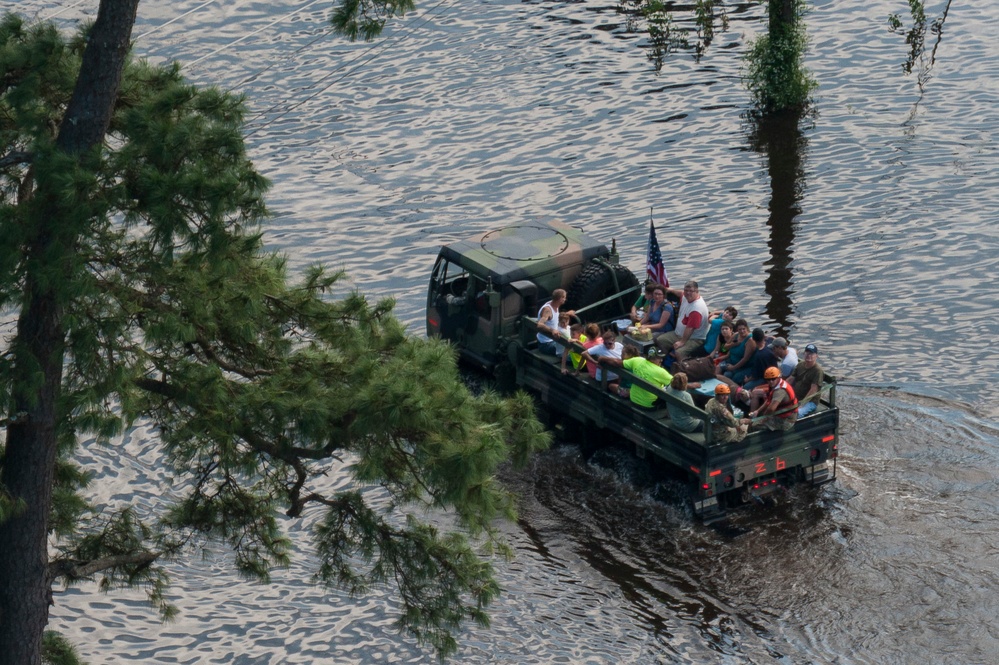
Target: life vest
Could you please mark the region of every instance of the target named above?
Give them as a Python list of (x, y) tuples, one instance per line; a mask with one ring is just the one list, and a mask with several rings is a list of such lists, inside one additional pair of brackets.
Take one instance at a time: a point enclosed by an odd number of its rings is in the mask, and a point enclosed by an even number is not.
[(782, 404), (778, 405), (777, 413), (772, 414), (782, 418), (791, 418), (797, 415), (796, 408), (798, 404), (793, 388), (781, 377), (775, 387), (768, 387), (766, 399), (763, 406), (769, 406), (772, 400), (773, 395), (776, 390), (781, 389), (785, 390), (787, 394), (787, 399)]

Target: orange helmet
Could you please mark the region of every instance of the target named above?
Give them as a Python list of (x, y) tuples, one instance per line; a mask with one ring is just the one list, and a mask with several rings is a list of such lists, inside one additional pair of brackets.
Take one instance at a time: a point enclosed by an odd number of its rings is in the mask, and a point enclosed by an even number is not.
[(781, 374), (779, 368), (775, 367), (768, 367), (764, 373), (764, 379), (768, 380), (773, 379), (780, 378)]
[(726, 394), (726, 395), (730, 394), (730, 387), (724, 383), (720, 383), (715, 387), (714, 391), (716, 395)]

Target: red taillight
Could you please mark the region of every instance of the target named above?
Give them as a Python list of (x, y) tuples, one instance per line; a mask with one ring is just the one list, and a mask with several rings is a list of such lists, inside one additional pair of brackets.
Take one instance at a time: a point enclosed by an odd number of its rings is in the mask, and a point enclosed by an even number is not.
[(835, 435), (828, 435), (824, 437), (823, 436), (822, 443), (827, 443), (831, 442), (835, 439)]

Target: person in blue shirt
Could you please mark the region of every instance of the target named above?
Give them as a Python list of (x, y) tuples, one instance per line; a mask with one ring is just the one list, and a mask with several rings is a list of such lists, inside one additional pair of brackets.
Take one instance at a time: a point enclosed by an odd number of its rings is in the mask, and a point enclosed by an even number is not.
[(717, 344), (720, 332), (721, 324), (724, 322), (733, 323), (738, 315), (738, 310), (733, 306), (728, 306), (723, 310), (714, 312), (709, 315), (709, 327), (704, 346), (704, 352), (710, 356), (713, 352)]
[(652, 301), (648, 305), (645, 314), (639, 324), (643, 328), (647, 328), (652, 332), (653, 338), (671, 329), (670, 325), (675, 319), (673, 305), (666, 298), (666, 288), (657, 284), (653, 289)]

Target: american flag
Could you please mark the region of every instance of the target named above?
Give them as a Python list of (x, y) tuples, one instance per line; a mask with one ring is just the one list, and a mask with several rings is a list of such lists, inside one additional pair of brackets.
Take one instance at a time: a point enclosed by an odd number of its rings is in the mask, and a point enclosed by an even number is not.
[(667, 272), (663, 263), (662, 256), (656, 234), (654, 224), (650, 219), (650, 231), (648, 244), (646, 274), (647, 278), (667, 287), (669, 285)]

